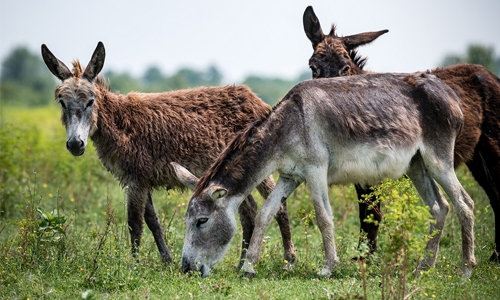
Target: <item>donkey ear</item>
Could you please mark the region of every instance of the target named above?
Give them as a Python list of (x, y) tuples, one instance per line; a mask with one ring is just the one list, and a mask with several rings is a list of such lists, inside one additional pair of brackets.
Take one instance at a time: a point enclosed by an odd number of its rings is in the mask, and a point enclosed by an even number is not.
[(382, 31), (372, 32), (367, 32), (349, 36), (346, 36), (342, 38), (344, 45), (349, 49), (347, 50), (352, 50), (360, 46), (370, 43), (380, 36), (381, 35), (386, 33), (390, 31), (388, 30), (380, 30)]
[(174, 162), (170, 163), (174, 170), (176, 175), (180, 182), (184, 184), (188, 189), (194, 190), (196, 184), (199, 180), (199, 179), (185, 168), (182, 166)]
[(94, 80), (102, 69), (104, 64), (105, 58), (105, 50), (104, 46), (102, 42), (99, 42), (92, 56), (90, 61), (85, 70), (83, 74), (83, 77), (91, 82), (95, 81)]
[(219, 186), (212, 186), (208, 192), (210, 196), (213, 201), (217, 201), (221, 199), (227, 195), (228, 191), (225, 189)]
[(42, 57), (46, 65), (53, 75), (54, 75), (62, 81), (72, 76), (71, 72), (66, 65), (55, 57), (45, 44), (42, 44), (41, 49), (41, 51)]
[(304, 30), (307, 36), (312, 43), (314, 50), (318, 44), (322, 41), (324, 37), (319, 20), (318, 19), (313, 10), (312, 6), (308, 6), (305, 11), (303, 15), (303, 24)]

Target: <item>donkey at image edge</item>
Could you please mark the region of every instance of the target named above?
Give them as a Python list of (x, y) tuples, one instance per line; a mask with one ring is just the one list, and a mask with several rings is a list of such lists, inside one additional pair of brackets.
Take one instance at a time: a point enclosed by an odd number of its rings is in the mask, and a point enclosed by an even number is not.
[[(454, 158), (455, 167), (466, 164), (475, 179), (488, 196), (495, 220), (495, 236), (492, 255), (489, 260), (500, 263), (500, 184), (500, 113), (500, 79), (481, 65), (463, 64), (435, 69), (427, 72), (436, 76), (446, 84), (459, 96), (464, 118), (464, 126), (455, 143)], [(388, 30), (361, 33), (347, 36), (337, 36), (335, 25), (326, 36), (322, 30), (318, 19), (311, 6), (304, 11), (303, 20), (304, 31), (312, 44), (314, 52), (309, 61), (313, 78), (324, 78), (372, 73), (363, 69), (367, 60), (358, 55), (356, 48), (372, 42)], [(355, 185), (359, 200), (359, 212), (361, 231), (366, 233), (371, 252), (376, 250), (376, 240), (378, 233), (378, 225), (374, 222), (365, 222), (366, 218), (371, 214), (376, 221), (381, 221), (382, 217), (377, 199), (372, 197), (364, 200), (363, 196), (371, 193), (371, 188)]]
[[(63, 82), (55, 89), (55, 99), (61, 104), (61, 118), (67, 133), (67, 149), (75, 156), (82, 155), (87, 147), (87, 138), (92, 140), (100, 160), (107, 170), (113, 174), (126, 189), (128, 222), (133, 256), (137, 258), (142, 236), (144, 221), (152, 232), (162, 260), (168, 263), (173, 259), (165, 242), (163, 230), (153, 205), (152, 190), (160, 188), (173, 189), (184, 189), (184, 185), (178, 181), (169, 162), (178, 161), (188, 166), (199, 176), (207, 169), (234, 134), (256, 120), (266, 116), (271, 108), (245, 86), (205, 87), (161, 93), (131, 93), (124, 95), (110, 92), (109, 85), (102, 76), (97, 76), (103, 67), (105, 56), (104, 46), (100, 41), (84, 71), (78, 61), (73, 62), (73, 72), (53, 55), (45, 45), (41, 46), (42, 56), (49, 70)], [(238, 209), (243, 230), (242, 257), (246, 251), (253, 231), (257, 205), (250, 194)], [(284, 205), (276, 216), (283, 237), (284, 257), (291, 265), (295, 258), (287, 211)], [(275, 185), (272, 177), (267, 177), (256, 187), (263, 197), (267, 197)]]
[(282, 203), (303, 181), (307, 185), (313, 202), (318, 226), (322, 235), (324, 251), (324, 265), (319, 275), (329, 276), (339, 261), (334, 241), (333, 216), (328, 196), (328, 185), (354, 183), (362, 185), (374, 184), (385, 178), (399, 179), (406, 172), (429, 208), (434, 221), (429, 232), (438, 232), (428, 242), (426, 249), (431, 254), (420, 261), (417, 271), (435, 266), (441, 235), (450, 206), (436, 183), (442, 187), (452, 202), (462, 226), (462, 271), (469, 278), (476, 263), (474, 255), (474, 225), (473, 202), (456, 177), (453, 166), (453, 146), (463, 124), (463, 114), (456, 94), (433, 75), (417, 73), (412, 74), (377, 74), (305, 81), (292, 88), (265, 119), (256, 122), (237, 134), (210, 168), (199, 180), (180, 164), (174, 164), (178, 178), (195, 189), (186, 212), (186, 233), (182, 255), (183, 271), (200, 271), (204, 276), (224, 254), (234, 233), (235, 215), (236, 209), (259, 181), (278, 170), (279, 176), (276, 186), (258, 212), (255, 229), (247, 253), (247, 260), (242, 269), (249, 278), (255, 275), (254, 266), (258, 262), (263, 239), (272, 217)]

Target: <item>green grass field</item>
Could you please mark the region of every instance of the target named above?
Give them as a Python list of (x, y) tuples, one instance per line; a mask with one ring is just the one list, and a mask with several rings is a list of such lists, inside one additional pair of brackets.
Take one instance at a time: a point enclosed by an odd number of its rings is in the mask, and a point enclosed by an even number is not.
[[(73, 157), (65, 148), (66, 133), (60, 121), (59, 108), (52, 106), (38, 109), (27, 109), (3, 107), (0, 111), (0, 223), (0, 299), (265, 299), (500, 299), (500, 265), (487, 262), (493, 250), (494, 230), (493, 214), (488, 200), (464, 167), (457, 171), (459, 178), (475, 202), (475, 237), (477, 266), (469, 280), (461, 277), (461, 243), (460, 226), (452, 208), (447, 220), (436, 267), (416, 278), (412, 273), (423, 254), (421, 250), (425, 242), (429, 214), (406, 180), (383, 183), (386, 218), (379, 239), (380, 250), (364, 264), (351, 259), (364, 251), (358, 250), (359, 226), (356, 195), (352, 186), (330, 188), (330, 198), (335, 218), (336, 242), (341, 262), (330, 278), (316, 276), (322, 265), (323, 254), (321, 238), (307, 190), (301, 185), (288, 200), (298, 260), (292, 271), (284, 271), (281, 241), (277, 224), (273, 223), (267, 232), (261, 260), (256, 267), (257, 276), (251, 280), (242, 277), (235, 269), (239, 258), (241, 234), (236, 235), (225, 258), (213, 268), (210, 278), (203, 278), (180, 272), (180, 257), (185, 229), (183, 218), (190, 194), (164, 190), (154, 191), (154, 201), (165, 231), (168, 245), (173, 253), (174, 263), (168, 266), (162, 265), (151, 234), (146, 225), (139, 263), (131, 260), (124, 191), (100, 163), (92, 145), (82, 157)], [(263, 200), (256, 194), (259, 204)]]

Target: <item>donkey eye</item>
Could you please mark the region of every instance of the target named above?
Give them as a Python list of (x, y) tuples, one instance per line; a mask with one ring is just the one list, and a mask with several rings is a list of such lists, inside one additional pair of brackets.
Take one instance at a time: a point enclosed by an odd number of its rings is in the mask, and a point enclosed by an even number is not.
[(312, 72), (312, 77), (315, 78), (319, 77), (320, 73), (320, 71), (316, 66), (312, 65), (310, 65), (310, 68)]
[(65, 105), (64, 101), (60, 100), (59, 99), (59, 103), (63, 109), (66, 109), (66, 105)]
[(86, 108), (86, 109), (91, 107), (94, 103), (94, 99), (91, 99), (87, 104), (85, 108)]
[(198, 228), (202, 225), (206, 223), (208, 220), (208, 218), (204, 217), (200, 218), (198, 218), (196, 222), (196, 227), (198, 227)]

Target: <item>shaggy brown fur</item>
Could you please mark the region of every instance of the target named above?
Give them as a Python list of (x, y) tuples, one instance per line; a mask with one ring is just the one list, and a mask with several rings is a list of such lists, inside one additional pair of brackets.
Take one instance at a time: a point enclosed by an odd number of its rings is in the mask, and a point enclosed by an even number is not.
[[(74, 62), (72, 72), (49, 51), (45, 45), (42, 46), (42, 55), (51, 72), (63, 82), (55, 90), (55, 96), (62, 106), (62, 120), (68, 131), (70, 124), (76, 118), (82, 122), (89, 113), (89, 135), (94, 144), (101, 162), (127, 189), (128, 203), (128, 219), (134, 255), (140, 246), (144, 220), (153, 233), (162, 258), (166, 261), (170, 261), (171, 257), (163, 237), (163, 233), (152, 202), (151, 193), (153, 188), (183, 189), (184, 185), (179, 182), (169, 162), (175, 161), (187, 166), (198, 176), (208, 168), (235, 133), (254, 121), (264, 117), (270, 112), (270, 108), (245, 86), (206, 87), (161, 93), (130, 93), (126, 95), (112, 93), (102, 77), (96, 77), (104, 62), (104, 46), (100, 42), (87, 68), (84, 72), (79, 62)], [(243, 248), (246, 248), (253, 231), (256, 206), (253, 197), (248, 197), (239, 210), (244, 233)], [(295, 258), (286, 209), (284, 206), (276, 216), (283, 235), (286, 259), (293, 261)], [(68, 137), (67, 148), (75, 155), (82, 155), (87, 143), (78, 137)], [(257, 188), (265, 199), (274, 186), (272, 178), (268, 178)]]
[[(500, 241), (500, 178), (500, 79), (480, 65), (461, 64), (444, 68), (438, 68), (428, 72), (437, 76), (455, 91), (460, 98), (464, 117), (464, 127), (456, 142), (454, 161), (455, 167), (465, 163), (468, 167), (476, 180), (488, 195), (495, 217), (495, 241), (494, 252), (489, 260), (500, 262), (498, 251)], [(319, 22), (311, 7), (307, 7), (304, 13), (304, 28), (307, 35), (313, 44), (314, 53), (309, 61), (314, 78), (334, 77), (339, 76), (338, 70), (347, 66), (349, 70), (349, 75), (354, 75), (370, 73), (362, 69), (366, 60), (360, 60), (355, 51), (357, 47), (371, 42), (387, 31), (381, 31), (374, 33), (362, 33), (345, 37), (338, 37), (333, 26), (331, 33), (325, 36), (322, 32)], [(380, 221), (382, 217), (377, 205), (373, 205), (373, 210), (369, 208), (374, 199), (368, 199), (367, 203), (360, 203), (360, 218), (362, 230), (368, 233), (368, 237), (372, 250), (376, 250), (376, 241), (378, 226), (373, 223), (364, 223), (365, 218), (371, 214)], [(362, 200), (362, 195), (369, 194), (371, 190), (356, 186), (358, 197)], [(346, 53), (350, 53), (350, 59), (346, 58)]]

